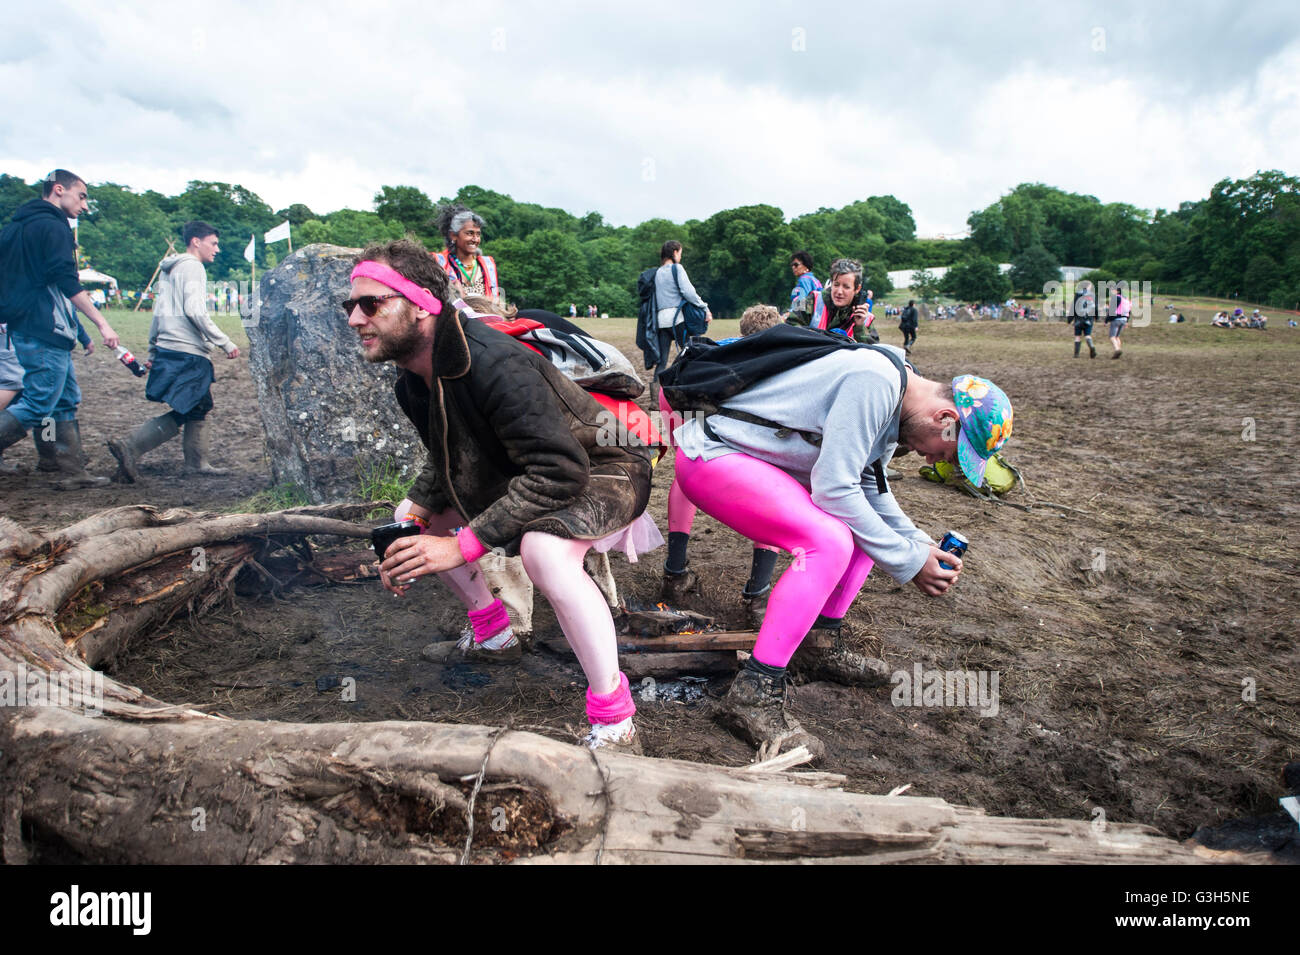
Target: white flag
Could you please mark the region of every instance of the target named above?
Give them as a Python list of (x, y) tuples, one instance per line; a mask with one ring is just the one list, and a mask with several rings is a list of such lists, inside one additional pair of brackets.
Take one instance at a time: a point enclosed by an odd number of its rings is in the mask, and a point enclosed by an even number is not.
[(264, 241), (269, 244), (278, 241), (290, 239), (290, 222), (286, 221), (268, 231), (264, 234)]
[(254, 261), (255, 253), (255, 235), (250, 235), (250, 241), (244, 251), (244, 258), (251, 263)]

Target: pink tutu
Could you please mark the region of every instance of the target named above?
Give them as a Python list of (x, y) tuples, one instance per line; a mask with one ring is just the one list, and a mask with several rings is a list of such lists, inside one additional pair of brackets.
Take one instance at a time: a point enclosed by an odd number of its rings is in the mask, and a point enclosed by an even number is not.
[(622, 552), (630, 563), (638, 562), (639, 554), (651, 551), (663, 545), (665, 541), (657, 525), (646, 510), (637, 519), (615, 532), (593, 542), (594, 550), (602, 553), (614, 550)]

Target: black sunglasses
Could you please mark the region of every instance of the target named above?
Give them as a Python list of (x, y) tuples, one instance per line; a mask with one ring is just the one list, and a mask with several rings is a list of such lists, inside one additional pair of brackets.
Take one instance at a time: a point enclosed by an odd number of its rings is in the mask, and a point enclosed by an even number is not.
[(365, 317), (370, 318), (375, 316), (381, 303), (389, 299), (403, 297), (400, 293), (389, 293), (382, 295), (366, 295), (345, 300), (341, 304), (346, 316), (350, 316), (354, 308), (359, 307)]

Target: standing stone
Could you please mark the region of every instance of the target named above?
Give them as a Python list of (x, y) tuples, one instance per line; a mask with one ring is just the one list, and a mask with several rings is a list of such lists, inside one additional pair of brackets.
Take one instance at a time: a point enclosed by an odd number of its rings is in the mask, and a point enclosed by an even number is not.
[(920, 302), (916, 305), (918, 316), (918, 321), (927, 321), (931, 320), (931, 314), (926, 302)]
[(296, 250), (260, 282), (261, 305), (257, 320), (246, 329), (250, 342), (250, 365), (256, 384), (274, 483), (300, 485), (314, 504), (360, 498), (360, 471), (391, 465), (406, 481), (414, 478), (426, 457), (417, 433), (398, 406), (393, 391), (394, 365), (366, 363), (339, 303), (350, 295), (350, 273), (358, 251), (319, 243)]
[(971, 310), (965, 306), (961, 306), (957, 311), (955, 316), (957, 322), (971, 322), (975, 321), (975, 317)]

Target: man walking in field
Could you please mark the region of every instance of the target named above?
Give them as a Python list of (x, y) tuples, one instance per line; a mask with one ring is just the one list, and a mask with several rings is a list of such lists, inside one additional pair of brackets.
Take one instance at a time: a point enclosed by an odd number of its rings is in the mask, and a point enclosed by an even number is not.
[(215, 376), (208, 354), (212, 344), (221, 347), (229, 360), (239, 358), (239, 348), (207, 317), (205, 265), (213, 262), (220, 249), (218, 230), (203, 221), (190, 221), (181, 230), (187, 252), (163, 259), (150, 334), (149, 377), (145, 396), (151, 401), (168, 404), (173, 410), (145, 421), (125, 439), (108, 441), (108, 448), (119, 463), (118, 479), (130, 484), (139, 480), (138, 461), (144, 454), (174, 437), (184, 428), (183, 447), (186, 474), (221, 475), (229, 471), (213, 466), (208, 459), (207, 413), (214, 408), (210, 388)]

